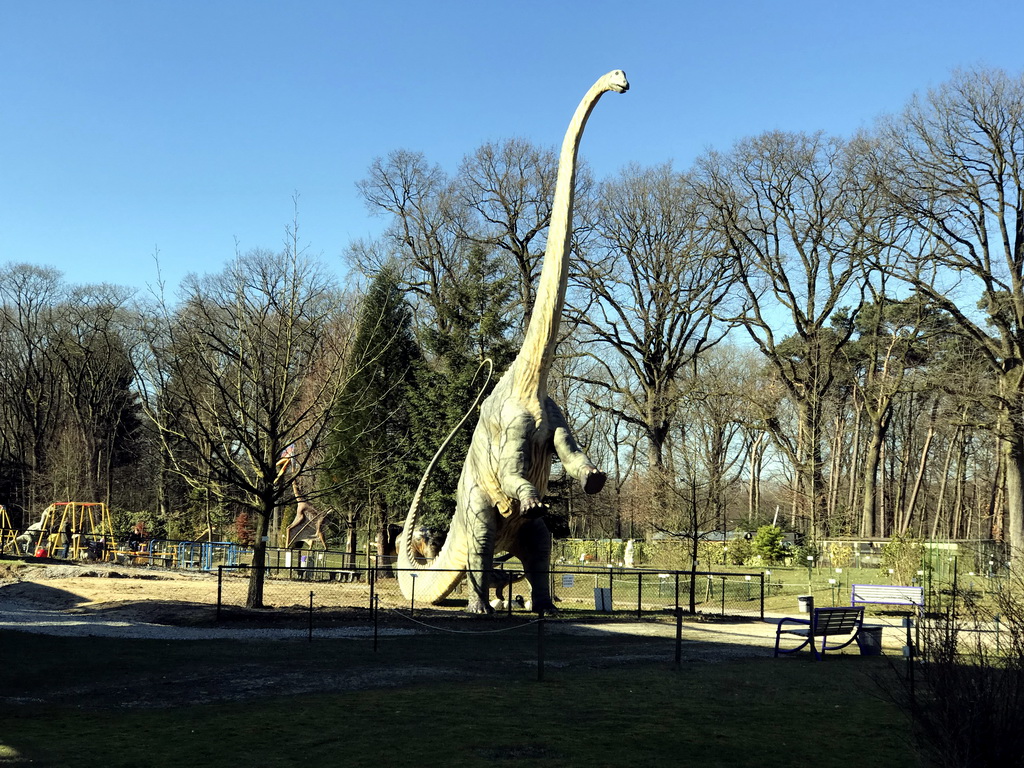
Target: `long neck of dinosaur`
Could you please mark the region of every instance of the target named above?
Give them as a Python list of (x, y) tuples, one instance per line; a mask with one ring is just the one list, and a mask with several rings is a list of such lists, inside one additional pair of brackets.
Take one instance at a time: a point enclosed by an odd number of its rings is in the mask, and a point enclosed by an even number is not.
[(589, 116), (605, 89), (600, 80), (586, 94), (575, 111), (562, 143), (551, 218), (541, 275), (528, 327), (521, 350), (514, 364), (514, 387), (522, 397), (546, 397), (548, 375), (554, 355), (567, 285), (569, 256), (571, 243), (577, 157), (581, 138)]

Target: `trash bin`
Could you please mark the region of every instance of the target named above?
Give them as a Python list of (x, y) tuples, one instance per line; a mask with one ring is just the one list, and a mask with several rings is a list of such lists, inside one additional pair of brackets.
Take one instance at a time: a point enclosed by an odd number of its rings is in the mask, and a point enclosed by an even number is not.
[(857, 642), (859, 646), (861, 655), (868, 656), (872, 656), (881, 655), (882, 649), (882, 627), (866, 627), (862, 626), (857, 636)]
[(814, 597), (810, 595), (797, 596), (799, 612), (802, 613), (812, 613), (814, 606)]

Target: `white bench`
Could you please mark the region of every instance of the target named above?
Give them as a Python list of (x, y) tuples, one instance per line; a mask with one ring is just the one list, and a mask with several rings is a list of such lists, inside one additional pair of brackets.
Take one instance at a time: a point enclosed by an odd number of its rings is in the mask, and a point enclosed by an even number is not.
[(854, 584), (851, 588), (851, 606), (869, 604), (910, 606), (915, 608), (920, 612), (924, 606), (924, 592), (923, 587), (892, 585), (874, 585)]

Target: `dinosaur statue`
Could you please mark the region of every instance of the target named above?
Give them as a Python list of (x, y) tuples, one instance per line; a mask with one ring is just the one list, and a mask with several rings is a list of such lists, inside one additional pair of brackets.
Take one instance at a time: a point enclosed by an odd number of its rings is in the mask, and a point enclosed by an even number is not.
[[(304, 543), (312, 548), (314, 541), (319, 541), (321, 546), (326, 550), (326, 542), (323, 532), (323, 525), (330, 510), (319, 510), (311, 504), (300, 491), (297, 473), (292, 479), (292, 487), (294, 496), (296, 500), (296, 514), (286, 530), (286, 548), (301, 547)], [(294, 462), (295, 451), (294, 446), (289, 446), (282, 454), (281, 458), (277, 462), (278, 471), (277, 480), (282, 479)]]
[(535, 302), (521, 350), (489, 396), (483, 402), (456, 492), (456, 509), (444, 547), (430, 566), (418, 565), (410, 555), (419, 507), (427, 478), (454, 433), (450, 434), (428, 467), (413, 498), (398, 547), (399, 582), (404, 595), (420, 602), (439, 603), (467, 576), (471, 587), (467, 612), (489, 614), (488, 589), (495, 552), (508, 552), (522, 561), (531, 588), (533, 610), (553, 610), (549, 585), (551, 536), (541, 516), (548, 510), (544, 503), (553, 455), (557, 455), (567, 472), (581, 483), (586, 494), (601, 491), (607, 478), (578, 447), (559, 407), (548, 397), (547, 380), (554, 355), (567, 284), (577, 156), (582, 133), (595, 104), (606, 91), (625, 92), (629, 86), (624, 73), (618, 69), (601, 77), (588, 91), (574, 113), (562, 145), (547, 244)]
[[(412, 542), (412, 556), (418, 562), (429, 562), (436, 558), (440, 552), (445, 538), (444, 534), (427, 527), (420, 527), (414, 532)], [(390, 563), (397, 560), (398, 542), (404, 529), (400, 526), (392, 524), (388, 526), (383, 555)]]

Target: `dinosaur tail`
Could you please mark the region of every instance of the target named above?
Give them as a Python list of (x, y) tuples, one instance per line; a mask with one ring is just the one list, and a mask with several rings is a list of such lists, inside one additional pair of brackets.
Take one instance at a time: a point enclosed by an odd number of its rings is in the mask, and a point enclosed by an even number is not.
[(449, 535), (437, 558), (429, 565), (419, 563), (411, 556), (414, 532), (416, 528), (420, 505), (430, 476), (454, 438), (480, 405), (491, 379), (493, 371), (493, 362), (486, 358), (480, 365), (476, 375), (486, 366), (488, 375), (473, 403), (458, 423), (449, 433), (430, 461), (421, 479), (411, 502), (403, 530), (398, 539), (397, 552), (397, 569), (400, 588), (406, 598), (428, 603), (435, 603), (445, 598), (459, 583), (465, 575), (468, 542), (457, 541), (458, 536)]

